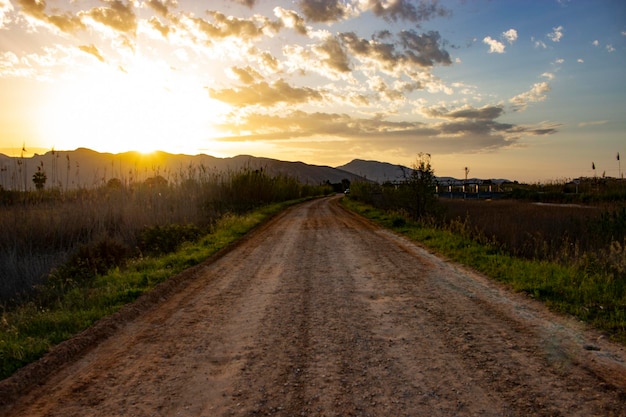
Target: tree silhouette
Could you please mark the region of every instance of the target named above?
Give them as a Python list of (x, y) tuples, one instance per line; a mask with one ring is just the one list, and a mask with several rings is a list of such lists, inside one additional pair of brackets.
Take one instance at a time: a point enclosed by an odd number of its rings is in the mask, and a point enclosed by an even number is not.
[(38, 168), (37, 172), (35, 172), (32, 178), (32, 180), (37, 190), (42, 190), (44, 187), (47, 180), (47, 176), (45, 172), (46, 171), (43, 171), (41, 167), (38, 167)]

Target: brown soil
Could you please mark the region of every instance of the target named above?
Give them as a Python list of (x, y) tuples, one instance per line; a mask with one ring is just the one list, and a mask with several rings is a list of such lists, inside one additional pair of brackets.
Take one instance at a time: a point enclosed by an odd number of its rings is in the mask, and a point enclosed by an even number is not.
[(4, 393), (0, 414), (8, 416), (432, 416), (626, 416), (626, 351), (572, 319), (551, 314), (540, 304), (435, 255), (342, 209), (335, 199), (321, 199), (293, 207), (247, 237), (232, 249), (173, 280), (168, 291), (161, 289), (74, 340), (60, 346), (39, 362), (0, 383), (0, 393)]

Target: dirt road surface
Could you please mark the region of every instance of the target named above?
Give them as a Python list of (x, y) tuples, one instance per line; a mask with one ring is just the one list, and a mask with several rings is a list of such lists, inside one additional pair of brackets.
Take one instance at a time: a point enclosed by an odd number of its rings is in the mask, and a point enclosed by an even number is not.
[[(121, 313), (111, 335), (90, 347), (73, 350), (78, 353), (36, 386), (5, 399), (0, 415), (10, 416), (424, 416), (626, 416), (626, 351), (574, 320), (551, 314), (540, 304), (520, 294), (514, 294), (479, 275), (437, 257), (427, 251), (342, 209), (335, 198), (310, 201), (287, 211), (251, 234), (233, 249), (189, 272), (169, 295), (125, 319)], [(63, 352), (72, 352), (70, 341)]]

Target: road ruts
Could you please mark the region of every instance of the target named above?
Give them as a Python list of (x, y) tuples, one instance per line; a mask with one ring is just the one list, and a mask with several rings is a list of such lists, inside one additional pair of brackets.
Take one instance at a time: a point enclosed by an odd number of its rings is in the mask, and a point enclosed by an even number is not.
[(549, 313), (543, 306), (463, 268), (443, 260), (425, 250), (342, 209), (334, 197), (307, 202), (290, 209), (250, 235), (228, 253), (204, 264), (174, 292), (154, 307), (119, 324), (119, 330), (61, 368), (36, 387), (11, 400), (0, 414), (8, 416), (490, 416), (626, 416), (626, 354), (623, 347), (613, 344), (574, 320)]

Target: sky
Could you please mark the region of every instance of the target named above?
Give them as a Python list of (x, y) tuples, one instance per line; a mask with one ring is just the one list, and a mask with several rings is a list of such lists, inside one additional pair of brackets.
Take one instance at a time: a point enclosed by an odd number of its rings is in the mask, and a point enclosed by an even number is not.
[(15, 156), (86, 147), (100, 152), (155, 151), (228, 157), (242, 154), (337, 167), (357, 158), (413, 166), (420, 153), (430, 154), (435, 175), (463, 178), (467, 166), (470, 177), (504, 178), (526, 182), (548, 182), (593, 175), (618, 177), (625, 172), (618, 154), (626, 158), (626, 2), (620, 0), (209, 0), (0, 0), (0, 153)]

